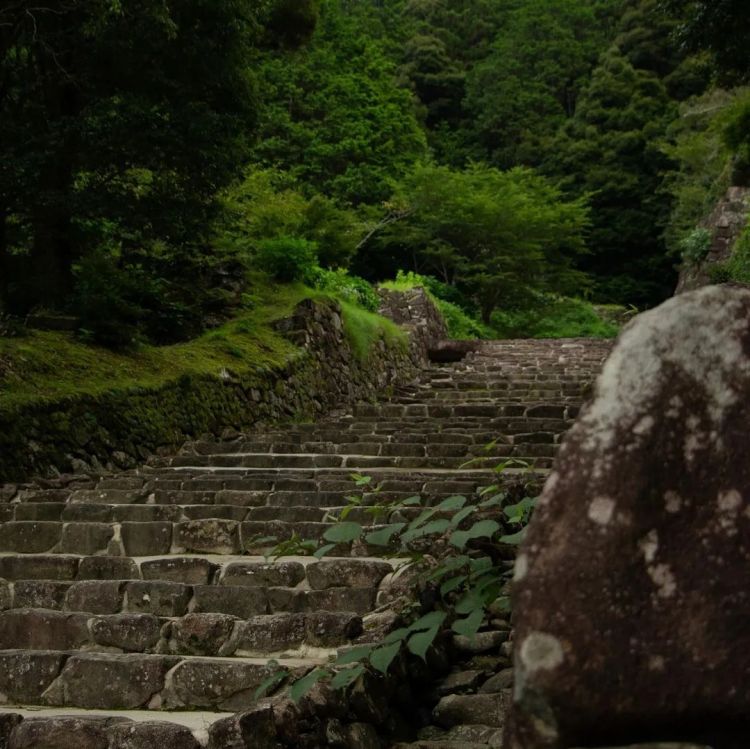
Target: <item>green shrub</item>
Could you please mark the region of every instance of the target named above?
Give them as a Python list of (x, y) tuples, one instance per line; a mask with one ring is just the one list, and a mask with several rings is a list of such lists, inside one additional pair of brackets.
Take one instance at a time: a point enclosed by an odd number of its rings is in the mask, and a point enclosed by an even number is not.
[(399, 270), (395, 280), (384, 282), (381, 287), (394, 291), (405, 291), (418, 287), (424, 288), (441, 313), (445, 321), (450, 337), (456, 339), (491, 339), (496, 337), (493, 329), (477, 319), (476, 315), (469, 312), (470, 306), (467, 300), (459, 290), (432, 277), (423, 275), (410, 271)]
[(734, 246), (730, 257), (726, 262), (712, 266), (709, 270), (709, 277), (713, 283), (723, 283), (731, 281), (750, 285), (750, 227), (746, 227), (739, 237)]
[(260, 241), (255, 257), (255, 262), (260, 269), (267, 273), (276, 281), (289, 283), (297, 281), (309, 281), (313, 279), (318, 268), (317, 261), (317, 244), (307, 240), (289, 237)]
[(346, 271), (342, 269), (332, 271), (318, 268), (312, 275), (312, 283), (317, 289), (331, 294), (342, 300), (359, 306), (371, 312), (376, 312), (379, 307), (379, 297), (369, 282), (359, 277), (351, 275)]
[(690, 265), (695, 265), (703, 261), (710, 250), (712, 238), (711, 232), (707, 229), (703, 228), (696, 228), (684, 237), (679, 244), (683, 260)]
[(618, 332), (618, 326), (601, 318), (597, 313), (593, 305), (582, 300), (540, 294), (535, 297), (532, 305), (521, 308), (496, 310), (492, 317), (492, 326), (499, 338), (574, 338), (581, 337), (608, 338), (616, 336)]

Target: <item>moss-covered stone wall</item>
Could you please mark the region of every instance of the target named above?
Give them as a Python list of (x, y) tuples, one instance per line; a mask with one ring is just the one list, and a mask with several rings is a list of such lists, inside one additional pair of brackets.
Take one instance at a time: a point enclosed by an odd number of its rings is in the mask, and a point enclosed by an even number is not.
[[(336, 303), (307, 300), (298, 305), (291, 317), (277, 323), (278, 328), (300, 348), (283, 367), (263, 370), (246, 361), (234, 371), (223, 369), (214, 376), (177, 376), (175, 380), (159, 388), (115, 390), (96, 396), (75, 396), (52, 403), (31, 405), (0, 411), (0, 483), (22, 481), (34, 477), (53, 477), (63, 473), (80, 473), (129, 468), (155, 454), (171, 451), (189, 438), (293, 420), (312, 420), (334, 408), (374, 396), (388, 387), (409, 380), (426, 359), (428, 346), (445, 334), (440, 316), (421, 291), (400, 306), (414, 311), (396, 321), (404, 325), (404, 339), (383, 336), (375, 342), (365, 360), (358, 356), (347, 339), (340, 309)], [(395, 302), (392, 298), (383, 310), (386, 315)]]

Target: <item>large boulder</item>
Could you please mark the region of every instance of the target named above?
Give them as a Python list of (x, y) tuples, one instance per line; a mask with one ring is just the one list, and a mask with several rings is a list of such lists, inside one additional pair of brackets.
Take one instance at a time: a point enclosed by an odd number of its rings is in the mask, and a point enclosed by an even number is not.
[(623, 332), (598, 381), (595, 395), (566, 439), (519, 554), (515, 574), (515, 695), (506, 741), (507, 749), (558, 749), (574, 746), (612, 746), (647, 741), (692, 741), (723, 749), (747, 746), (750, 729), (750, 290), (722, 285), (688, 293), (636, 318)]

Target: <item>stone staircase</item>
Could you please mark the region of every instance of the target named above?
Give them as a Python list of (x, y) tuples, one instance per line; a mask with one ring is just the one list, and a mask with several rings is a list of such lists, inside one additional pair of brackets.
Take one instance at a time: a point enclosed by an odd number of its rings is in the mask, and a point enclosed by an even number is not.
[[(609, 341), (485, 341), (458, 363), (430, 365), (414, 383), (372, 403), (361, 403), (350, 413), (335, 413), (315, 424), (296, 424), (217, 441), (195, 441), (170, 458), (160, 458), (137, 470), (93, 479), (85, 477), (0, 489), (0, 729), (0, 746), (15, 749), (181, 747), (224, 747), (218, 727), (226, 717), (251, 707), (257, 687), (282, 666), (291, 680), (328, 661), (340, 648), (375, 638), (382, 622), (378, 613), (395, 561), (376, 557), (372, 548), (341, 546), (321, 561), (309, 556), (268, 560), (269, 538), (319, 540), (332, 523), (330, 516), (356, 488), (351, 474), (371, 475), (363, 503), (421, 495), (432, 500), (473, 492), (497, 480), (496, 464), (510, 458), (527, 464), (542, 476), (551, 464), (561, 439), (572, 423), (610, 346)], [(349, 519), (366, 519), (364, 510), (355, 510)]]

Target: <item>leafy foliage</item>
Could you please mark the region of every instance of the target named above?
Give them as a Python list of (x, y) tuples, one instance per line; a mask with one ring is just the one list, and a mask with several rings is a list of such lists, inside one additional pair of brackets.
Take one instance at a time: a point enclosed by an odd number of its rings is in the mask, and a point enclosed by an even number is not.
[[(529, 494), (534, 479), (526, 476), (526, 464), (510, 460), (497, 466), (496, 473), (505, 479), (503, 489), (497, 484), (485, 488), (475, 497), (452, 496), (431, 507), (417, 495), (406, 499), (371, 501), (382, 492), (369, 476), (357, 474), (352, 476), (356, 486), (369, 493), (369, 499), (357, 494), (347, 497), (347, 505), (337, 514), (328, 517), (336, 522), (327, 530), (315, 556), (323, 557), (342, 544), (363, 544), (402, 562), (397, 574), (414, 574), (415, 588), (429, 587), (436, 595), (437, 605), (426, 612), (415, 607), (404, 624), (387, 635), (382, 642), (359, 646), (343, 651), (329, 667), (317, 669), (295, 683), (289, 695), (298, 700), (318, 680), (331, 679), (334, 686), (346, 686), (363, 673), (366, 663), (377, 672), (386, 673), (399, 654), (407, 652), (423, 659), (446, 625), (457, 634), (473, 639), (491, 613), (507, 613), (509, 606), (507, 591), (511, 574), (508, 551), (520, 543), (536, 502)], [(287, 541), (271, 551), (271, 556), (308, 553), (312, 542), (300, 541), (291, 547)], [(370, 515), (371, 523), (354, 522), (348, 519), (355, 509)], [(510, 470), (518, 472), (515, 483), (507, 481)]]
[(402, 184), (398, 200), (408, 206), (404, 220), (386, 229), (378, 239), (380, 245), (397, 247), (402, 256), (414, 256), (418, 263), (446, 283), (453, 284), (470, 296), (480, 311), (483, 322), (488, 323), (492, 312), (503, 301), (523, 296), (531, 287), (564, 291), (585, 284), (585, 277), (573, 268), (573, 257), (585, 251), (584, 234), (588, 216), (581, 200), (565, 200), (559, 190), (543, 178), (524, 168), (504, 172), (476, 164), (461, 172), (438, 166), (426, 165), (417, 168)]

